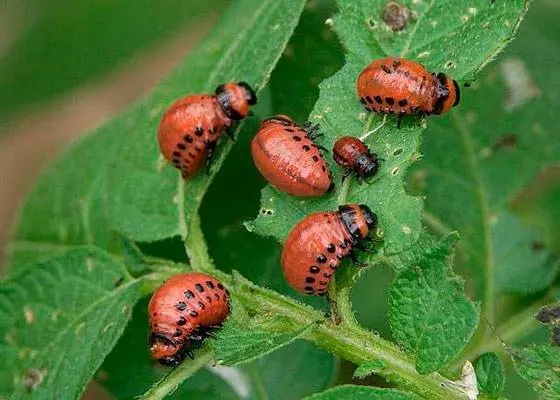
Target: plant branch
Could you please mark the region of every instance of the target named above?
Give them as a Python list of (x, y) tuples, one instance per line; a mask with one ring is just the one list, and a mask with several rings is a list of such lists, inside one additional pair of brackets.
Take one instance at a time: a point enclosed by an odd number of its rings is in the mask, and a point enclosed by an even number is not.
[[(553, 296), (547, 295), (536, 301), (515, 315), (507, 319), (507, 321), (495, 329), (492, 328), (493, 334), (489, 336), (478, 345), (473, 347), (469, 350), (454, 363), (450, 366), (450, 370), (455, 371), (459, 371), (466, 360), (474, 360), (486, 352), (496, 352), (498, 353), (507, 352), (507, 346), (511, 345), (523, 338), (528, 336), (535, 332), (539, 327), (535, 317), (540, 308), (554, 300)], [(555, 289), (553, 288), (548, 293), (554, 293)], [(483, 321), (480, 323), (487, 323)]]
[(207, 247), (201, 228), (199, 215), (195, 213), (192, 217), (189, 225), (188, 234), (184, 241), (186, 252), (193, 270), (204, 272), (212, 272), (215, 268), (209, 255)]
[[(465, 394), (451, 385), (449, 380), (437, 373), (422, 375), (416, 371), (413, 358), (392, 343), (353, 323), (344, 323), (337, 325), (324, 317), (323, 313), (283, 295), (256, 285), (235, 272), (231, 275), (215, 268), (207, 252), (207, 248), (200, 227), (198, 218), (193, 218), (185, 244), (188, 250), (192, 265), (197, 265), (196, 269), (208, 271), (227, 286), (244, 307), (255, 312), (268, 312), (289, 319), (293, 324), (304, 327), (316, 321), (316, 326), (304, 335), (304, 339), (311, 341), (322, 348), (357, 364), (373, 361), (380, 361), (385, 367), (378, 374), (397, 384), (427, 399), (442, 400), (466, 400)], [(184, 367), (180, 367), (165, 378), (146, 394), (143, 399), (157, 399), (173, 390), (181, 380), (188, 378), (197, 369), (207, 364), (211, 359), (211, 354), (204, 353), (203, 360), (197, 359), (193, 362), (186, 362)], [(345, 312), (352, 313), (350, 303), (344, 303)], [(349, 293), (344, 293), (346, 298)]]
[[(236, 284), (234, 278), (235, 294), (244, 306), (256, 312), (271, 312), (289, 319), (292, 323), (302, 326), (310, 324), (314, 321), (319, 322), (304, 337), (326, 350), (357, 364), (361, 364), (373, 360), (382, 362), (385, 367), (378, 374), (413, 392), (425, 398), (446, 400), (465, 399), (465, 394), (451, 386), (446, 378), (436, 373), (421, 375), (416, 371), (412, 357), (402, 351), (398, 347), (367, 330), (352, 324), (346, 324), (336, 325), (323, 317), (321, 313), (307, 306), (302, 305), (282, 295), (260, 287), (246, 281), (241, 284)], [(226, 278), (227, 274), (223, 274), (222, 279)]]
[(209, 345), (207, 345), (195, 352), (195, 356), (194, 360), (190, 360), (181, 364), (149, 389), (146, 393), (139, 397), (139, 400), (160, 400), (164, 398), (175, 391), (182, 382), (197, 372), (201, 368), (206, 366), (212, 363), (214, 359), (214, 355), (212, 350)]

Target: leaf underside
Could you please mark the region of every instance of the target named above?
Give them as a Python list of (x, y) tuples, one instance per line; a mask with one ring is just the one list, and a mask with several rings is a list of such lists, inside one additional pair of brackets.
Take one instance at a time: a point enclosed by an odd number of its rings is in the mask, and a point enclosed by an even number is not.
[(139, 281), (130, 279), (123, 265), (101, 251), (72, 250), (5, 280), (0, 287), (0, 331), (4, 333), (0, 339), (0, 355), (6, 368), (0, 379), (0, 394), (17, 398), (27, 397), (37, 399), (78, 398), (95, 371), (117, 341), (129, 320), (134, 304), (140, 298)]

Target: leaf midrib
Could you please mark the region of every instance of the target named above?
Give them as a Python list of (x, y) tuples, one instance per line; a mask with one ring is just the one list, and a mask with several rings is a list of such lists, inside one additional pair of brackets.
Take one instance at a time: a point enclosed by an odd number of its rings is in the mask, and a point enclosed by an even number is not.
[(490, 207), (488, 197), (482, 176), (482, 168), (477, 159), (474, 147), (473, 136), (466, 124), (459, 111), (455, 111), (450, 118), (451, 125), (453, 129), (458, 135), (466, 157), (466, 162), (468, 176), (470, 176), (480, 211), (480, 218), (483, 241), (484, 245), (483, 252), (484, 265), (482, 267), (484, 275), (483, 310), (483, 314), (490, 323), (495, 323), (495, 258), (492, 243), (492, 233), (490, 221)]

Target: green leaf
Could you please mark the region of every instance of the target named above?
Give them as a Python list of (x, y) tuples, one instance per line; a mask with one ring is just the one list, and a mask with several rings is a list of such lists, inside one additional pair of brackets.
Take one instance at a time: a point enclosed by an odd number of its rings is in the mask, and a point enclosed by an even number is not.
[(370, 387), (350, 385), (343, 385), (328, 390), (324, 392), (315, 394), (306, 398), (305, 400), (363, 400), (367, 399), (372, 400), (414, 400), (419, 398), (414, 395), (392, 389), (385, 389)]
[(528, 382), (539, 395), (539, 398), (545, 400), (554, 400), (560, 398), (560, 348), (547, 345), (535, 345), (521, 349), (517, 349), (512, 356), (517, 373)]
[[(270, 212), (260, 213), (254, 221), (246, 224), (249, 230), (258, 234), (273, 237), (281, 242), (292, 227), (306, 215), (312, 212), (335, 209), (338, 204), (356, 202), (368, 204), (378, 215), (386, 254), (394, 254), (410, 247), (418, 238), (421, 230), (420, 215), (422, 205), (420, 199), (405, 194), (401, 179), (409, 165), (418, 158), (419, 133), (424, 129), (415, 118), (407, 118), (401, 129), (397, 129), (394, 117), (389, 119), (389, 123), (381, 127), (382, 116), (364, 113), (355, 95), (355, 81), (361, 70), (375, 58), (398, 55), (421, 61), (431, 70), (448, 72), (456, 79), (470, 78), (500, 50), (512, 35), (526, 8), (526, 2), (522, 0), (494, 5), (482, 0), (465, 2), (464, 7), (447, 2), (406, 2), (416, 16), (402, 33), (391, 32), (378, 18), (387, 1), (362, 0), (358, 1), (339, 0), (339, 13), (334, 20), (330, 20), (347, 50), (347, 63), (340, 71), (320, 85), (320, 96), (309, 120), (319, 123), (324, 136), (319, 144), (331, 149), (336, 139), (344, 135), (361, 136), (377, 128), (381, 128), (365, 140), (370, 149), (386, 160), (382, 165), (377, 177), (367, 184), (357, 185), (354, 178), (346, 180), (345, 185), (338, 185), (334, 192), (320, 199), (297, 199), (268, 186), (262, 191), (261, 208)], [(337, 167), (333, 167), (335, 183), (340, 183), (342, 171)]]
[(372, 374), (377, 373), (382, 370), (386, 367), (383, 362), (375, 360), (374, 361), (370, 361), (366, 363), (359, 365), (354, 372), (353, 377), (358, 378), (364, 378)]
[[(335, 0), (324, 0), (312, 4), (308, 3), (298, 25), (270, 79), (270, 85), (275, 114), (289, 114), (295, 121), (302, 121), (306, 119), (313, 107), (319, 95), (318, 84), (323, 80), (333, 75), (344, 63), (343, 49), (335, 34), (325, 22), (336, 10)], [(252, 169), (254, 166), (251, 155), (250, 146), (247, 146), (247, 153)], [(264, 182), (258, 170), (259, 182)], [(314, 62), (308, 62), (311, 57)], [(259, 190), (264, 185), (260, 183)], [(254, 206), (250, 212), (254, 212)]]
[(232, 366), (252, 361), (291, 343), (297, 339), (312, 327), (314, 323), (301, 327), (290, 327), (287, 321), (283, 321), (281, 318), (269, 316), (251, 321), (249, 325), (237, 323), (233, 318), (229, 318), (228, 320), (216, 335), (216, 340), (213, 341), (213, 346), (217, 362), (224, 365)]
[(525, 226), (510, 213), (501, 214), (500, 223), (496, 225), (492, 233), (493, 239), (494, 254), (496, 261), (495, 282), (497, 291), (524, 294), (530, 294), (545, 288), (553, 282), (557, 274), (560, 263), (557, 257), (553, 256), (542, 244), (542, 235), (536, 227)]
[(252, 363), (243, 365), (242, 369), (251, 381), (253, 389), (253, 399), (267, 399), (298, 400), (315, 392), (323, 390), (336, 379), (337, 364), (333, 355), (318, 348), (310, 342), (296, 341), (293, 343)]
[[(147, 311), (148, 299), (144, 299), (135, 306), (132, 317), (123, 334), (96, 374), (96, 381), (105, 387), (115, 398), (133, 400), (138, 395), (145, 392), (156, 382), (169, 373), (172, 369), (160, 365), (151, 360), (148, 348), (148, 316)], [(232, 389), (230, 385), (219, 376), (205, 369), (200, 369), (197, 373), (182, 384), (170, 395), (168, 399), (200, 399), (217, 398), (227, 400), (239, 398)]]
[(503, 391), (505, 383), (505, 374), (504, 367), (500, 358), (494, 353), (483, 353), (477, 360), (475, 366), (475, 370), (479, 389), (493, 398), (499, 397)]
[(122, 264), (101, 251), (72, 250), (3, 281), (0, 287), (0, 357), (3, 361), (3, 373), (0, 378), (0, 394), (14, 398), (55, 399), (78, 398), (95, 371), (121, 335), (129, 319), (134, 305), (140, 296), (140, 281), (131, 279)]
[[(411, 175), (411, 187), (419, 188), (426, 197), (426, 210), (425, 221), (435, 232), (444, 233), (450, 230), (458, 230), (462, 237), (457, 254), (457, 267), (470, 270), (473, 274), (477, 298), (483, 300), (486, 315), (491, 322), (495, 322), (495, 305), (497, 296), (505, 291), (510, 292), (532, 293), (541, 290), (551, 283), (558, 269), (558, 263), (552, 262), (546, 251), (535, 251), (533, 244), (542, 241), (537, 230), (529, 230), (512, 215), (509, 209), (510, 202), (533, 178), (544, 165), (559, 160), (560, 147), (556, 138), (557, 117), (548, 111), (558, 108), (559, 72), (554, 66), (560, 62), (558, 34), (552, 35), (545, 25), (551, 27), (555, 24), (544, 24), (539, 16), (556, 14), (557, 6), (543, 2), (538, 4), (520, 30), (519, 36), (502, 56), (468, 89), (463, 90), (463, 102), (449, 117), (435, 120), (429, 127), (424, 146), (424, 156)], [(509, 15), (496, 24), (515, 26), (514, 18)], [(499, 4), (494, 2), (495, 6), (510, 8), (511, 2)], [(546, 62), (541, 61), (542, 54), (547, 54)]]
[(535, 226), (541, 229), (543, 233), (546, 246), (556, 255), (560, 255), (560, 232), (558, 231), (560, 224), (560, 210), (557, 206), (560, 200), (560, 164), (555, 164), (543, 168), (533, 180), (520, 192), (514, 198), (511, 205), (513, 211), (525, 224)]
[(147, 99), (110, 122), (71, 148), (40, 180), (22, 210), (19, 225), (10, 248), (13, 267), (30, 260), (57, 252), (62, 248), (84, 244), (93, 244), (111, 251), (118, 251), (120, 243), (111, 232), (116, 229), (135, 241), (155, 241), (179, 235), (186, 237), (189, 218), (197, 211), (203, 196), (213, 177), (218, 171), (233, 143), (226, 141), (219, 146), (210, 174), (201, 173), (196, 178), (185, 183), (173, 167), (158, 162), (159, 153), (155, 139), (159, 118), (167, 106), (176, 98), (191, 93), (212, 91), (219, 83), (230, 80), (246, 80), (257, 89), (262, 88), (281, 53), (299, 18), (304, 0), (243, 0), (234, 2), (215, 29)]
[[(255, 361), (233, 368), (222, 366), (208, 369), (211, 373), (203, 369), (182, 383), (170, 397), (172, 399), (195, 398), (209, 398), (230, 399), (237, 398), (236, 392), (240, 397), (247, 398), (247, 391), (250, 398), (263, 398), (262, 393), (266, 394), (268, 398), (299, 399), (303, 396), (325, 388), (334, 378), (336, 364), (332, 355), (318, 349), (313, 345), (300, 340)], [(139, 394), (146, 392), (153, 384), (167, 374), (170, 370), (150, 360), (148, 349), (147, 298), (137, 304), (130, 323), (119, 341), (97, 373), (96, 380), (111, 392), (118, 399), (132, 399)], [(287, 371), (291, 374), (284, 374), (282, 380), (277, 380), (278, 371)]]
[[(197, 213), (205, 193), (233, 145), (231, 140), (224, 138), (215, 154), (209, 174), (203, 171), (185, 183), (175, 168), (167, 164), (162, 171), (158, 163), (158, 152), (155, 137), (160, 117), (165, 108), (173, 99), (188, 93), (211, 92), (221, 83), (233, 80), (245, 80), (257, 91), (263, 88), (297, 23), (304, 4), (303, 0), (260, 1), (254, 0), (245, 0), (233, 3), (215, 31), (189, 56), (189, 61), (180, 67), (169, 81), (173, 86), (167, 85), (153, 97), (165, 96), (144, 110), (148, 120), (141, 114), (135, 120), (135, 126), (129, 130), (129, 138), (125, 145), (126, 151), (120, 155), (114, 167), (121, 173), (112, 177), (112, 188), (115, 192), (115, 200), (111, 206), (113, 223), (116, 228), (137, 241), (149, 241), (160, 240), (178, 235), (186, 237), (191, 217)], [(174, 87), (177, 81), (182, 83), (180, 92)], [(150, 219), (149, 227), (141, 222), (145, 219)], [(186, 75), (189, 79), (184, 81)]]
[(478, 309), (465, 295), (463, 289), (464, 282), (453, 273), (450, 263), (450, 258), (453, 254), (457, 236), (451, 234), (435, 245), (406, 269), (402, 270), (391, 285), (389, 291), (389, 319), (394, 338), (400, 344), (414, 353), (417, 371), (424, 374), (438, 370), (452, 360), (467, 344), (478, 324)]
[[(203, 2), (191, 1), (123, 0), (117, 2), (100, 2), (93, 0), (80, 1), (62, 0), (45, 3), (41, 1), (34, 0), (24, 3), (12, 2), (11, 7), (3, 10), (4, 22), (13, 17), (18, 35), (21, 28), (21, 34), (0, 60), (0, 120), (4, 120), (15, 112), (73, 89), (113, 69), (126, 60), (172, 36), (191, 23), (194, 30), (202, 26), (195, 23), (224, 8), (225, 0), (215, 0)], [(23, 26), (18, 26), (24, 14)]]

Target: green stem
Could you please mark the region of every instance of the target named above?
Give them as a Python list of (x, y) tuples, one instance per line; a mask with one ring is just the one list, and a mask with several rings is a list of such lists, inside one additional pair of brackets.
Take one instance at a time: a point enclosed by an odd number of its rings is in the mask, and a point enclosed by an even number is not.
[(206, 346), (195, 352), (195, 359), (183, 363), (173, 370), (152, 387), (145, 393), (138, 398), (141, 400), (160, 400), (164, 398), (175, 391), (180, 384), (199, 370), (199, 369), (212, 363), (214, 359), (213, 352), (209, 346)]
[(253, 398), (259, 400), (269, 400), (269, 396), (262, 378), (260, 371), (255, 363), (248, 363), (244, 368), (244, 369), (251, 379), (252, 386), (253, 392)]
[[(232, 294), (248, 309), (261, 313), (271, 313), (288, 318), (294, 325), (307, 326), (314, 322), (319, 322), (306, 334), (304, 338), (337, 355), (358, 364), (370, 361), (380, 361), (386, 367), (378, 374), (427, 399), (444, 400), (465, 400), (465, 394), (451, 385), (449, 380), (437, 373), (422, 375), (417, 372), (412, 357), (392, 343), (353, 323), (343, 323), (337, 326), (331, 321), (325, 319), (322, 313), (308, 306), (301, 304), (290, 298), (253, 284), (235, 273), (230, 275), (217, 269), (212, 265), (200, 227), (198, 218), (193, 218), (185, 244), (188, 250), (193, 268), (207, 270), (231, 290)], [(158, 399), (170, 392), (183, 380), (190, 376), (197, 369), (207, 364), (211, 359), (211, 354), (203, 353), (203, 357), (197, 357), (194, 362), (186, 362), (184, 367), (179, 367), (146, 394), (143, 399)], [(353, 315), (347, 291), (339, 299), (348, 315)]]
[(188, 231), (189, 232), (185, 240), (185, 247), (193, 270), (203, 272), (213, 273), (215, 268), (209, 255), (205, 240), (201, 228), (199, 214), (195, 214), (191, 219)]
[[(469, 360), (473, 361), (481, 355), (487, 352), (495, 352), (500, 353), (506, 351), (505, 345), (511, 345), (523, 338), (528, 336), (535, 332), (539, 327), (535, 317), (540, 308), (554, 300), (552, 296), (546, 296), (533, 303), (495, 329), (495, 331), (484, 340), (477, 345), (468, 350), (455, 362), (448, 368), (453, 371), (460, 371), (465, 361)], [(483, 320), (481, 323), (486, 324)]]
[(385, 367), (379, 374), (399, 385), (404, 386), (409, 390), (429, 399), (454, 400), (463, 400), (467, 397), (463, 393), (450, 385), (448, 380), (437, 373), (422, 375), (417, 372), (412, 358), (390, 342), (383, 339), (369, 331), (352, 324), (346, 324), (336, 325), (329, 320), (325, 320), (319, 312), (307, 306), (299, 304), (288, 298), (276, 293), (247, 282), (236, 286), (235, 295), (244, 306), (256, 312), (270, 312), (288, 319), (293, 323), (302, 326), (307, 325), (315, 321), (322, 321), (309, 331), (304, 337), (326, 350), (334, 353), (340, 357), (358, 364), (374, 360), (382, 362)]

